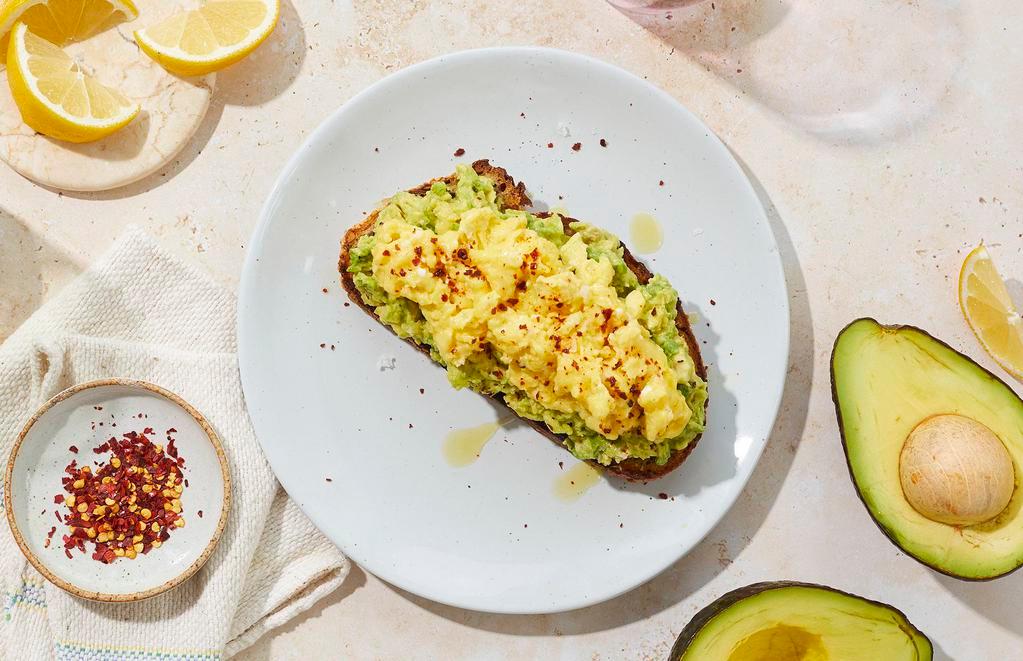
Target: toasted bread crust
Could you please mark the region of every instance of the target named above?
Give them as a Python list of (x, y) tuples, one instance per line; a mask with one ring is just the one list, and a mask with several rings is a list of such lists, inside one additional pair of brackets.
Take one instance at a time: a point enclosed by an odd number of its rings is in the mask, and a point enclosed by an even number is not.
[[(682, 464), (695, 448), (702, 434), (681, 450), (674, 453), (664, 465), (658, 465), (654, 459), (629, 459), (606, 467), (593, 461), (587, 462), (605, 472), (632, 481), (646, 481), (663, 477)], [(498, 193), (498, 202), (501, 208), (523, 210), (531, 206), (531, 201), (522, 182), (516, 183), (504, 168), (493, 166), (486, 160), (478, 160), (471, 165), (478, 174), (492, 180)], [(371, 231), (376, 221), (377, 209), (364, 220), (347, 231), (342, 239), (338, 265), (341, 283), (351, 300), (373, 318), (379, 320), (372, 307), (365, 303), (355, 285), (353, 277), (348, 271), (350, 250), (361, 236)], [(675, 322), (680, 334), (685, 340), (699, 376), (706, 381), (706, 368), (688, 318), (679, 302)], [(653, 275), (648, 268), (635, 257), (623, 243), (623, 256), (626, 264), (642, 285), (647, 283)], [(554, 433), (542, 422), (519, 418), (559, 446), (565, 449), (563, 435)], [(425, 194), (436, 181), (452, 184), (455, 177), (451, 175), (424, 183), (408, 191), (417, 195)], [(408, 337), (404, 340), (420, 351), (429, 355), (430, 349)], [(566, 233), (571, 234), (570, 224), (577, 221), (568, 217), (562, 217)], [(487, 396), (503, 404), (503, 396), (497, 394)], [(537, 216), (545, 217), (551, 214), (540, 212)]]

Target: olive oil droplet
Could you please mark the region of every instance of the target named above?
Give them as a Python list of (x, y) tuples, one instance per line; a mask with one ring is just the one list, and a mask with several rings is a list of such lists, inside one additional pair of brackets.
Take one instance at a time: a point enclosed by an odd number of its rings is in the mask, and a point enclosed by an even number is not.
[(663, 230), (658, 221), (651, 215), (647, 213), (638, 213), (632, 219), (630, 226), (630, 248), (641, 254), (647, 254), (656, 252), (663, 246)]
[(557, 478), (554, 485), (554, 493), (557, 498), (567, 501), (575, 501), (599, 481), (600, 471), (584, 462), (580, 462)]
[(478, 459), (483, 448), (501, 426), (500, 421), (452, 431), (446, 437), (443, 448), (444, 455), (450, 465), (457, 467), (462, 467), (470, 465)]

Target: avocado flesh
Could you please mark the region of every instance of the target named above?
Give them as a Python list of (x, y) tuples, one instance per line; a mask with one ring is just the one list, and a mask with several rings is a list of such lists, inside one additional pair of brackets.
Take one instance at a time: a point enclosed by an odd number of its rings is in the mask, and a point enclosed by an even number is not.
[[(766, 590), (755, 586), (737, 591), (739, 598), (726, 596), (704, 610), (717, 611), (702, 626), (676, 661), (701, 661), (711, 659), (723, 661), (908, 661), (929, 661), (932, 657), (931, 643), (900, 612), (888, 606), (824, 587), (804, 584), (767, 584)], [(693, 622), (701, 620), (702, 612)]]
[[(921, 330), (910, 327), (885, 327), (871, 319), (860, 319), (846, 328), (836, 341), (832, 359), (832, 373), (834, 396), (850, 471), (859, 494), (881, 529), (908, 554), (943, 573), (966, 579), (989, 579), (1008, 573), (1023, 564), (1023, 494), (1018, 486), (1023, 456), (1023, 402), (1006, 384), (966, 357)], [(1016, 476), (1015, 490), (1007, 507), (992, 520), (972, 526), (960, 527), (933, 521), (916, 512), (903, 495), (899, 472), (900, 454), (908, 434), (923, 420), (936, 414), (958, 414), (985, 424), (998, 436), (1010, 454)]]

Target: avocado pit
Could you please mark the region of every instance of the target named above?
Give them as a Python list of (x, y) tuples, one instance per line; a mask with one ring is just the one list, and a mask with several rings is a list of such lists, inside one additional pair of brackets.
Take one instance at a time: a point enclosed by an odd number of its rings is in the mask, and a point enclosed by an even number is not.
[(961, 415), (943, 414), (929, 417), (916, 426), (908, 436), (901, 452), (899, 470), (902, 489), (907, 500), (916, 511), (932, 521), (959, 526), (975, 525), (992, 519), (1007, 507), (1015, 487), (1015, 475), (1012, 460), (1002, 441), (984, 424)]

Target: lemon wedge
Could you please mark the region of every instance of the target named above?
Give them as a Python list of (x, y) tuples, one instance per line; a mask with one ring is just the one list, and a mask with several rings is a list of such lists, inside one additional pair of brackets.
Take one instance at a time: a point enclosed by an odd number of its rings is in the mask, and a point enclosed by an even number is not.
[(159, 23), (135, 32), (136, 41), (144, 52), (172, 73), (188, 76), (203, 75), (226, 67), (245, 57), (269, 36), (278, 21), (280, 9), (279, 0), (208, 0), (197, 9), (177, 13)]
[(50, 42), (61, 46), (84, 39), (121, 20), (132, 20), (138, 17), (137, 9), (131, 0), (0, 0), (0, 53), (6, 53), (9, 32), (17, 21), (24, 22), (32, 33)]
[(26, 124), (39, 133), (62, 140), (79, 143), (97, 140), (110, 134), (131, 122), (140, 111), (140, 107), (115, 90), (105, 86), (84, 72), (79, 64), (54, 44), (32, 33), (25, 24), (18, 22), (12, 31), (7, 56), (8, 78), (12, 94)]
[(985, 246), (983, 242), (965, 258), (959, 277), (959, 300), (962, 311), (969, 325), (986, 351), (1007, 371), (1018, 379), (1023, 379), (1023, 320), (1015, 308), (1004, 281), (999, 274)]

